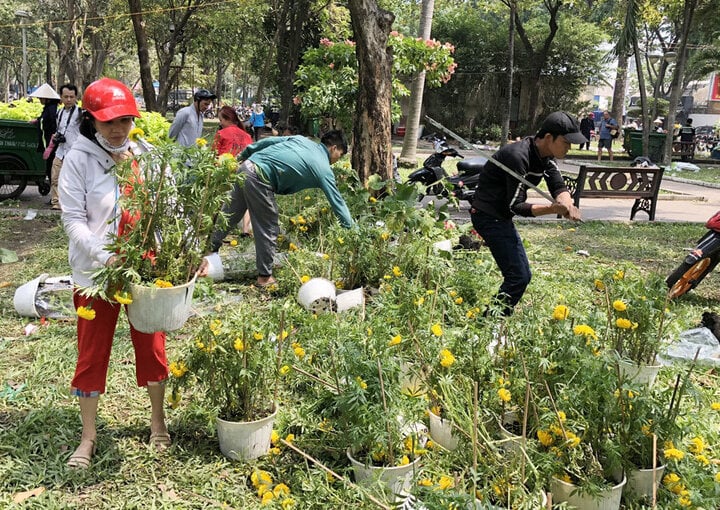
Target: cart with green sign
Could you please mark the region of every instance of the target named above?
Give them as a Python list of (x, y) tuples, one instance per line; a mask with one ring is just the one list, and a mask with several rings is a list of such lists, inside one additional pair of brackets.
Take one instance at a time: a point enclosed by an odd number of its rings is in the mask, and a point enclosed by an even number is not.
[(50, 190), (50, 184), (46, 177), (46, 163), (42, 157), (42, 153), (37, 151), (38, 143), (37, 127), (30, 122), (16, 120), (0, 119), (0, 200), (16, 198), (22, 194), (28, 184), (37, 185), (40, 194), (47, 195)]

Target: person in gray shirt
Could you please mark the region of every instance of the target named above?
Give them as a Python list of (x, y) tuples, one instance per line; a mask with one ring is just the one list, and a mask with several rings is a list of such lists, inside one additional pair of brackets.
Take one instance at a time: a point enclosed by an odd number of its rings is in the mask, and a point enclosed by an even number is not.
[(176, 140), (180, 145), (188, 147), (195, 145), (197, 139), (201, 137), (202, 133), (204, 113), (216, 98), (217, 96), (206, 89), (198, 89), (193, 96), (193, 104), (178, 110), (169, 130), (169, 137)]

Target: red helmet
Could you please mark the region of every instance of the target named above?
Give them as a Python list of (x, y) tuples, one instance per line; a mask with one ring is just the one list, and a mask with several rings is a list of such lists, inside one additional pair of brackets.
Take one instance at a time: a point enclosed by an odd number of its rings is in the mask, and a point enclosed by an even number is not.
[(122, 82), (109, 78), (102, 78), (92, 83), (87, 87), (83, 96), (82, 105), (94, 118), (102, 122), (107, 122), (120, 117), (129, 116), (140, 117), (134, 97), (130, 90)]

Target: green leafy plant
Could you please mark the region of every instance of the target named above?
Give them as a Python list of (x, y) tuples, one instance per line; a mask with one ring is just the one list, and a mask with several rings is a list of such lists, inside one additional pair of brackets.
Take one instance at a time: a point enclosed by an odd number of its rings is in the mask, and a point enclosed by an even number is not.
[(118, 213), (119, 229), (117, 234), (113, 234), (108, 250), (118, 253), (118, 263), (98, 270), (93, 276), (96, 286), (89, 292), (104, 295), (129, 289), (129, 283), (142, 284), (157, 284), (161, 286), (184, 284), (192, 278), (209, 246), (209, 235), (226, 220), (220, 211), (237, 176), (235, 158), (228, 154), (217, 156), (205, 146), (183, 147), (173, 143), (162, 144), (119, 165), (116, 169), (120, 192)]

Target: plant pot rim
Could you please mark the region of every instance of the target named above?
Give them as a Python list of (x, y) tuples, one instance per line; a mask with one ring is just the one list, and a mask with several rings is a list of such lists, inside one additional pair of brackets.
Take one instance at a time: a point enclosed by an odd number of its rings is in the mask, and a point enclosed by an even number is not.
[(268, 418), (273, 418), (277, 415), (279, 408), (278, 404), (274, 404), (272, 413), (263, 417), (256, 419), (248, 421), (228, 420), (224, 419), (219, 416), (216, 417), (216, 420), (221, 422), (228, 423), (245, 423), (249, 424), (261, 422), (270, 419)]
[[(618, 489), (624, 486), (627, 482), (627, 477), (624, 473), (621, 482), (609, 481), (607, 482), (616, 484), (608, 487), (604, 490), (613, 490)], [(569, 483), (561, 479), (554, 475), (552, 477), (552, 481), (568, 487), (579, 487), (579, 484)]]
[(174, 285), (171, 287), (159, 287), (154, 284), (154, 282), (139, 282), (141, 283), (130, 282), (131, 292), (133, 288), (139, 287), (144, 289), (157, 290), (169, 290), (176, 289), (188, 286), (196, 282), (197, 277), (197, 273), (193, 273), (192, 278), (186, 282), (181, 284)]
[(351, 446), (346, 449), (346, 455), (351, 462), (357, 464), (362, 465), (367, 468), (372, 468), (386, 470), (401, 469), (414, 466), (422, 460), (422, 456), (418, 455), (408, 464), (404, 465), (386, 466), (388, 465), (376, 466), (371, 465), (365, 463), (354, 457), (354, 448)]

